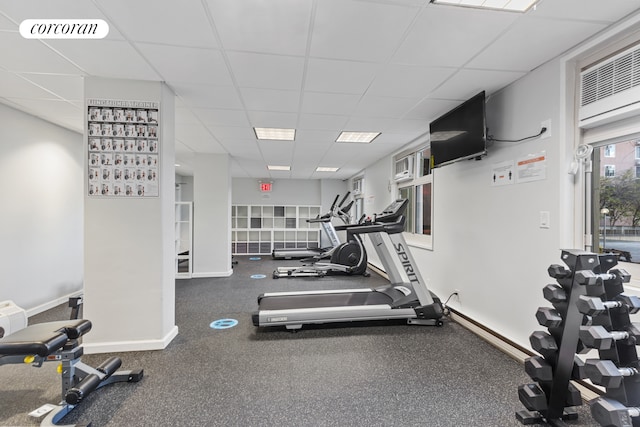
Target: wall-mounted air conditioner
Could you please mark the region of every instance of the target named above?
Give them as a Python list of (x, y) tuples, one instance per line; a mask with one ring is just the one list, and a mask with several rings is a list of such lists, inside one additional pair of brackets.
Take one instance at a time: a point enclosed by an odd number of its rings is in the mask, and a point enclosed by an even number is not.
[(581, 85), (580, 89), (579, 126), (583, 128), (590, 128), (636, 115), (640, 115), (640, 47), (635, 46), (614, 56), (583, 71), (580, 76)]
[(357, 196), (362, 195), (363, 191), (363, 178), (357, 178), (353, 180), (352, 185), (352, 194), (353, 196)]
[(396, 182), (400, 182), (412, 179), (413, 177), (413, 156), (408, 156), (403, 158), (396, 161), (395, 164), (395, 172), (394, 179)]

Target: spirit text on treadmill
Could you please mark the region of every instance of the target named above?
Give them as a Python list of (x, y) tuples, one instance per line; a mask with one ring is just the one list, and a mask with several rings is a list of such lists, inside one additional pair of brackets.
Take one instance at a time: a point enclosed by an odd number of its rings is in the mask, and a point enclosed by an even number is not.
[(419, 281), (414, 268), (408, 255), (402, 243), (397, 243), (399, 244), (393, 246), (399, 256), (407, 274), (409, 278), (411, 283), (415, 282), (418, 283)]

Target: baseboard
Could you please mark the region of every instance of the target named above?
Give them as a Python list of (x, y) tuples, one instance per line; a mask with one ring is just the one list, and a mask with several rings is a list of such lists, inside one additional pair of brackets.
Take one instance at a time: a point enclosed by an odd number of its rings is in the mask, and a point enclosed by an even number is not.
[(30, 309), (26, 310), (28, 318), (30, 317), (43, 312), (60, 305), (68, 302), (69, 298), (78, 296), (82, 295), (83, 291), (84, 290), (80, 290), (69, 294), (65, 296), (60, 297), (53, 300)]
[(191, 278), (207, 278), (224, 277), (228, 277), (232, 275), (233, 273), (233, 269), (231, 269), (225, 272), (197, 272), (199, 273), (194, 272), (192, 273)]
[(98, 343), (83, 343), (84, 353), (89, 354), (109, 353), (118, 352), (143, 351), (156, 350), (162, 350), (167, 347), (172, 340), (178, 335), (178, 327), (174, 326), (164, 338), (157, 340), (122, 341)]

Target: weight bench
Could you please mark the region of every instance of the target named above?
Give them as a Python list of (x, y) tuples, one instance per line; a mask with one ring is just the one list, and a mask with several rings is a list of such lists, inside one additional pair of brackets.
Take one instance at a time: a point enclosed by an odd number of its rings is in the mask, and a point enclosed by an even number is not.
[(45, 405), (41, 412), (36, 411), (40, 417), (51, 407), (46, 417), (40, 425), (47, 426), (55, 425), (89, 394), (98, 388), (116, 382), (139, 382), (143, 376), (143, 369), (116, 371), (121, 365), (121, 360), (116, 357), (111, 357), (94, 369), (80, 361), (84, 349), (79, 344), (78, 339), (90, 331), (92, 326), (90, 321), (81, 319), (50, 322), (28, 326), (0, 339), (0, 365), (22, 363), (28, 363), (35, 367), (41, 367), (43, 363), (51, 361), (60, 362), (58, 370), (62, 378), (62, 401), (57, 405)]

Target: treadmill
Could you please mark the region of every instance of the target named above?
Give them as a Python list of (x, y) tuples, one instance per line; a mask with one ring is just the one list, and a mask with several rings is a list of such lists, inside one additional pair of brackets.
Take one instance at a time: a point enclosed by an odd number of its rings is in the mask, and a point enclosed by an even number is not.
[(390, 284), (375, 288), (265, 293), (258, 297), (259, 310), (253, 313), (252, 318), (254, 325), (260, 327), (284, 326), (288, 329), (296, 330), (307, 324), (320, 324), (341, 322), (406, 319), (408, 324), (442, 326), (443, 307), (439, 298), (430, 292), (416, 265), (403, 236), (405, 217), (408, 199), (394, 201), (382, 213), (375, 215), (374, 220), (360, 224), (337, 225), (335, 230), (348, 230), (351, 234), (368, 234), (390, 280)]
[(338, 205), (337, 202), (340, 196), (336, 195), (328, 213), (312, 219), (307, 219), (307, 223), (320, 223), (323, 230), (329, 239), (331, 246), (326, 248), (276, 248), (272, 250), (272, 259), (299, 259), (314, 258), (319, 259), (331, 257), (331, 251), (341, 243), (337, 235), (334, 227), (331, 221), (333, 217), (339, 217), (346, 225), (351, 221), (348, 213), (352, 206), (353, 202), (348, 203), (344, 208), (342, 206), (350, 194), (348, 191)]

